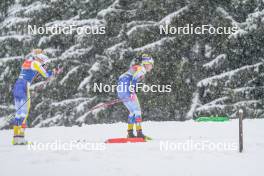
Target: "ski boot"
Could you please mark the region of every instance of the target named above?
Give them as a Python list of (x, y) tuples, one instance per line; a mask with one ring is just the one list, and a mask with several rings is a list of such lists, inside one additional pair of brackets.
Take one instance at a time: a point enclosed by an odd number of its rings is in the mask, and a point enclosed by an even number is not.
[(29, 143), (25, 140), (24, 136), (14, 136), (12, 142), (13, 145), (26, 145)]
[(135, 138), (136, 137), (133, 132), (133, 130), (127, 130), (128, 133), (127, 138)]
[(140, 129), (141, 130), (137, 130), (137, 137), (140, 138), (144, 138), (145, 141), (151, 140), (153, 139), (143, 134), (142, 130)]
[(14, 136), (12, 142), (13, 145), (26, 145), (29, 143), (25, 140), (24, 133), (24, 128), (23, 128), (20, 126), (14, 126)]

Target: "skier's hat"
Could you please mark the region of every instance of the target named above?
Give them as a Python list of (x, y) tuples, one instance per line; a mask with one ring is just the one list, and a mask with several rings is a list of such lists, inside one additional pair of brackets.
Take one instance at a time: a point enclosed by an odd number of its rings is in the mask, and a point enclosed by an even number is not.
[(143, 65), (147, 64), (151, 64), (154, 65), (154, 61), (152, 57), (150, 55), (146, 54), (142, 54), (141, 59), (142, 57), (142, 63)]
[(33, 48), (32, 53), (35, 57), (35, 58), (39, 59), (45, 64), (49, 59), (45, 54), (44, 50), (40, 49), (34, 49)]
[(44, 50), (40, 49), (34, 49), (33, 48), (32, 53), (36, 55), (39, 54), (44, 54)]

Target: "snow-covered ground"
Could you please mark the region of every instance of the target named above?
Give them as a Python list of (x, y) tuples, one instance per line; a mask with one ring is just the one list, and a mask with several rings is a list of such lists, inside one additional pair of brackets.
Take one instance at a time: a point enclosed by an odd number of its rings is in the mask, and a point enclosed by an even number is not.
[[(205, 123), (191, 121), (181, 122), (148, 122), (144, 123), (144, 127), (145, 133), (151, 135), (155, 140), (145, 143), (111, 144), (100, 143), (108, 138), (119, 137), (124, 137), (126, 130), (126, 124), (122, 123), (97, 125), (88, 125), (81, 127), (61, 127), (39, 128), (27, 129), (27, 138), (31, 141), (35, 141), (40, 150), (35, 151), (27, 146), (11, 146), (12, 130), (4, 130), (0, 131), (0, 175), (5, 176), (18, 175), (22, 176), (27, 175), (36, 175), (40, 176), (55, 175), (79, 175), (102, 176), (110, 175), (117, 176), (136, 175), (151, 176), (158, 176), (162, 175), (171, 176), (194, 176), (198, 175), (205, 176), (224, 176), (231, 175), (248, 176), (250, 175), (259, 176), (263, 175), (264, 151), (264, 120), (244, 120), (244, 153), (239, 153), (237, 149), (238, 145), (238, 120), (231, 120), (233, 121), (219, 123), (215, 122)], [(87, 143), (83, 142), (78, 144), (89, 144), (87, 149), (74, 148), (73, 150), (54, 150), (57, 148), (47, 147), (49, 142), (57, 145), (68, 144), (78, 139), (85, 139)], [(45, 144), (46, 148), (42, 148)]]

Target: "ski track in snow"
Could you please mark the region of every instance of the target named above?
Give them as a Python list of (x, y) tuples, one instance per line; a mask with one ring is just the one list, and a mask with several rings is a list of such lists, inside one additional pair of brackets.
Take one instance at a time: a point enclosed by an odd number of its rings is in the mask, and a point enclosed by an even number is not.
[[(108, 175), (121, 176), (132, 175), (145, 176), (149, 175), (156, 176), (164, 175), (169, 176), (173, 176), (178, 175), (183, 176), (192, 175), (215, 176), (232, 175), (247, 176), (249, 175), (260, 176), (264, 159), (264, 144), (263, 140), (264, 134), (263, 128), (264, 120), (244, 120), (244, 151), (241, 155), (237, 150), (223, 151), (212, 151), (208, 150), (200, 151), (160, 151), (160, 141), (179, 142), (187, 142), (185, 140), (217, 142), (238, 142), (238, 120), (233, 120), (223, 123), (199, 123), (191, 120), (183, 122), (145, 122), (144, 127), (145, 133), (152, 136), (154, 140), (146, 143), (126, 144), (109, 144), (105, 145), (105, 150), (93, 151), (82, 150), (62, 151), (29, 151), (26, 146), (13, 146), (9, 143), (12, 137), (12, 130), (4, 130), (0, 131), (0, 153), (1, 175), (15, 175), (26, 176), (35, 175), (41, 176), (54, 175), (92, 175), (103, 176)], [(124, 137), (126, 130), (126, 124), (122, 123), (110, 124), (86, 125), (82, 127), (61, 127), (39, 128), (27, 129), (27, 138), (32, 141), (45, 142), (52, 142), (56, 140), (69, 141), (80, 139), (85, 139), (92, 142), (102, 142), (110, 137)]]

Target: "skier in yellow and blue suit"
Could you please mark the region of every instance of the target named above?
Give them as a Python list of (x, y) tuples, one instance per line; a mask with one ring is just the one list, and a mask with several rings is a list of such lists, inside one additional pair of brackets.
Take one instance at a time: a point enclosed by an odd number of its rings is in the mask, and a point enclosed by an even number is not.
[(26, 125), (26, 121), (29, 115), (30, 107), (30, 94), (29, 89), (30, 85), (34, 79), (34, 78), (37, 74), (41, 74), (43, 77), (48, 78), (52, 76), (54, 72), (50, 71), (46, 71), (43, 66), (44, 65), (45, 65), (48, 60), (48, 58), (41, 49), (35, 49), (25, 57), (25, 60), (22, 65), (20, 74), (13, 88), (13, 93), (16, 111), (16, 113), (15, 117), (13, 121), (14, 125), (13, 127), (14, 131), (14, 134), (12, 143), (15, 145), (20, 145), (27, 144), (27, 142), (24, 137), (24, 133)]
[[(138, 59), (140, 63), (134, 65), (130, 67), (128, 71), (122, 74), (119, 78), (117, 91), (119, 99), (121, 99), (123, 103), (129, 111), (128, 120), (128, 127), (127, 131), (128, 133), (127, 137), (130, 138), (138, 137), (146, 139), (150, 139), (149, 137), (145, 136), (142, 132), (142, 128), (141, 124), (142, 120), (142, 116), (140, 104), (137, 97), (136, 92), (136, 84), (144, 78), (144, 75), (152, 70), (154, 63), (154, 62), (153, 58), (146, 54), (143, 54), (143, 55), (137, 58)], [(137, 136), (135, 136), (133, 131), (134, 129), (134, 125), (136, 126)]]

